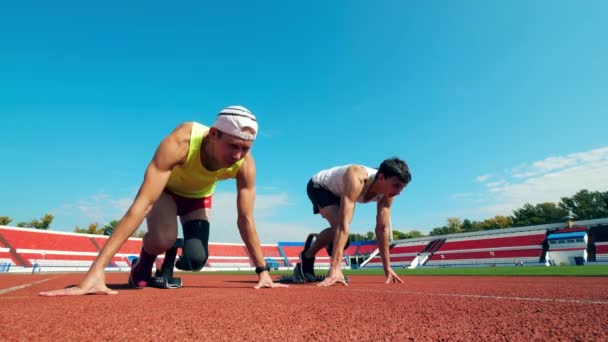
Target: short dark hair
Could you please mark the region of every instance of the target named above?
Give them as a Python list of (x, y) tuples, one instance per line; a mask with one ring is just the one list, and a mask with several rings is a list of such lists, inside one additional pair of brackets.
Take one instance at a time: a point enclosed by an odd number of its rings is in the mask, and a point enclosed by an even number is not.
[(397, 157), (393, 157), (384, 160), (380, 165), (378, 169), (377, 173), (384, 174), (385, 178), (389, 178), (395, 176), (401, 181), (407, 184), (411, 181), (411, 175), (407, 163)]

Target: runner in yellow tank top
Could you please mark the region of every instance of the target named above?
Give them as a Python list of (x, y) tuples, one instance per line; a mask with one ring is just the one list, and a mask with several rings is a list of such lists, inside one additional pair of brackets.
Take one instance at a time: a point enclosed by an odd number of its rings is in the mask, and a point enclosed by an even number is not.
[(193, 121), (190, 139), (188, 154), (184, 163), (176, 166), (172, 171), (166, 187), (173, 193), (188, 198), (201, 198), (211, 196), (214, 190), (217, 181), (231, 178), (235, 178), (243, 162), (242, 158), (235, 163), (227, 167), (212, 171), (208, 170), (201, 161), (201, 147), (203, 142), (203, 138), (208, 134), (209, 128)]
[(181, 124), (162, 141), (146, 170), (143, 182), (133, 203), (113, 232), (80, 284), (71, 288), (39, 293), (46, 296), (77, 295), (93, 293), (117, 294), (105, 285), (104, 268), (146, 217), (148, 231), (144, 237), (140, 259), (133, 265), (128, 283), (134, 287), (146, 287), (156, 256), (172, 248), (177, 238), (177, 215), (180, 219), (184, 234), (184, 246), (176, 267), (188, 270), (197, 270), (203, 267), (208, 256), (209, 219), (211, 207), (211, 198), (216, 182), (230, 178), (236, 178), (237, 192), (238, 229), (250, 255), (259, 278), (255, 288), (270, 287), (286, 287), (282, 284), (274, 283), (269, 274), (255, 226), (253, 212), (255, 193), (255, 163), (250, 151), (258, 131), (258, 125), (255, 116), (245, 108), (237, 105), (222, 109), (211, 128), (192, 122)]

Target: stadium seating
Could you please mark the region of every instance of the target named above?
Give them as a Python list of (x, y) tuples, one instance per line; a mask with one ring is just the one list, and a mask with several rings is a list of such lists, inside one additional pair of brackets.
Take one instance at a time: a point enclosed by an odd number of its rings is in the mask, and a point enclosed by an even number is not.
[(353, 256), (358, 255), (358, 252), (359, 246), (353, 243), (344, 251), (344, 255), (347, 256)]
[(512, 236), (483, 237), (479, 238), (456, 240), (457, 239), (447, 240), (439, 250), (442, 252), (458, 250), (464, 250), (507, 247), (530, 246), (540, 246), (545, 238), (545, 232), (531, 234)]
[(543, 250), (542, 244), (546, 237), (546, 230), (540, 231), (532, 231), (508, 234), (496, 234), (489, 236), (481, 236), (447, 239), (443, 245), (427, 260), (426, 266), (472, 265), (512, 265), (516, 263), (539, 263)]
[(374, 242), (373, 244), (361, 244), (358, 249), (357, 252), (358, 255), (365, 255), (373, 253), (377, 248), (377, 243)]
[(282, 256), (280, 251), (277, 245), (267, 244), (262, 244), (262, 250), (266, 260), (272, 267), (283, 267), (287, 266), (285, 258)]
[[(427, 242), (420, 242), (412, 244), (406, 243), (401, 243), (396, 245), (389, 250), (390, 259), (392, 267), (408, 267), (413, 260), (424, 250), (427, 245)], [(382, 261), (380, 255), (375, 255), (366, 265), (366, 267), (382, 267)]]
[[(522, 231), (481, 233), (461, 236), (453, 235), (428, 239), (420, 238), (413, 241), (401, 240), (389, 250), (393, 267), (417, 267), (421, 266), (442, 267), (473, 265), (509, 265), (520, 263), (538, 263), (544, 257), (543, 244), (548, 233), (567, 233), (583, 231), (585, 226), (549, 231), (543, 229)], [(9, 263), (16, 268), (26, 268), (36, 266), (60, 270), (86, 270), (93, 262), (101, 249), (107, 242), (108, 236), (82, 234), (0, 226), (0, 265)], [(209, 242), (209, 258), (205, 267), (213, 269), (250, 269), (254, 266), (243, 243), (219, 243)], [(266, 261), (273, 267), (293, 267), (299, 260), (299, 254), (303, 248), (303, 242), (280, 242), (276, 244), (263, 244), (262, 249)], [(131, 260), (139, 255), (143, 240), (139, 238), (130, 238), (119, 250), (107, 266), (127, 271)], [(355, 267), (362, 262), (359, 258), (369, 255), (377, 251), (377, 243), (373, 242), (353, 242), (346, 252), (341, 266), (346, 267), (352, 259)], [(608, 244), (603, 237), (594, 243), (597, 262), (608, 262)], [(321, 249), (316, 256), (315, 267), (320, 268), (328, 268), (330, 264), (330, 257), (325, 249)], [(376, 255), (365, 263), (369, 267), (381, 267), (380, 255)], [(155, 265), (159, 268), (165, 256), (160, 255)]]
[(599, 262), (608, 262), (608, 242), (597, 242), (595, 243), (596, 253), (596, 261)]
[(55, 261), (65, 260), (71, 263), (75, 262), (79, 262), (83, 264), (90, 264), (97, 254), (97, 250), (91, 241), (89, 235), (83, 234), (74, 234), (54, 232), (42, 230), (3, 227), (0, 233), (10, 249), (14, 251), (12, 258), (16, 265), (27, 267), (31, 267), (36, 263), (51, 263)]
[[(279, 243), (279, 249), (280, 247), (290, 263), (288, 266), (292, 267), (299, 262), (299, 253), (303, 250), (304, 244), (302, 243)], [(315, 267), (318, 268), (328, 268), (330, 264), (330, 258), (325, 248), (323, 248), (316, 254)], [(343, 258), (341, 263), (343, 267), (347, 266), (346, 258)]]
[(248, 268), (252, 267), (247, 251), (244, 244), (235, 244), (209, 243), (209, 257), (206, 265), (207, 267), (230, 268)]

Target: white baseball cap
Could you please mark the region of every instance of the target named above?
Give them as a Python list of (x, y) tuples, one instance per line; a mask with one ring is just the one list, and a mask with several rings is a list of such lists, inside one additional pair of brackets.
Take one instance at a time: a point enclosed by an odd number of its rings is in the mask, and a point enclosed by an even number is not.
[[(211, 126), (225, 133), (247, 140), (255, 140), (258, 132), (258, 124), (253, 113), (243, 106), (230, 106), (221, 110), (217, 117), (215, 123)], [(253, 129), (254, 133), (252, 134), (248, 131), (244, 131), (245, 128)]]

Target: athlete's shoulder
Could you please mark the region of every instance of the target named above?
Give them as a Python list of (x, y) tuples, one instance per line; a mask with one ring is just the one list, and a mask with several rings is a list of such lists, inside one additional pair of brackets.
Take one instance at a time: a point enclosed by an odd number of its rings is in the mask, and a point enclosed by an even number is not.
[(193, 122), (185, 122), (181, 123), (175, 128), (171, 134), (176, 141), (179, 141), (190, 140), (190, 136), (193, 129)]
[(346, 166), (346, 171), (353, 174), (358, 175), (367, 175), (370, 168), (366, 166), (358, 164), (350, 164)]
[(195, 121), (190, 121), (188, 122), (183, 123), (186, 124), (190, 124), (192, 128), (193, 127), (203, 129), (207, 129), (210, 127), (202, 123)]

